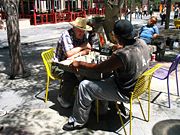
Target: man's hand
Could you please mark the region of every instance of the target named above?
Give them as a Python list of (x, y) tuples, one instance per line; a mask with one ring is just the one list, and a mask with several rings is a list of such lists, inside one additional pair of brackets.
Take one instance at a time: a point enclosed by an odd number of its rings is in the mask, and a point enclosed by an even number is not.
[(85, 55), (90, 54), (88, 53), (92, 50), (88, 49), (86, 49), (80, 52), (82, 54), (80, 55)]
[(123, 46), (119, 44), (115, 44), (117, 45), (112, 46), (112, 51), (116, 51), (118, 49), (122, 49), (123, 47)]
[(90, 49), (91, 51), (92, 48), (90, 44), (88, 42), (87, 44), (83, 44), (81, 47), (84, 49), (82, 50), (86, 49)]
[(80, 61), (73, 61), (69, 66), (73, 71), (78, 72), (79, 62)]
[(159, 35), (157, 34), (153, 34), (153, 39), (157, 38)]
[(92, 50), (88, 49), (86, 49), (82, 51), (66, 59), (72, 59), (73, 60), (75, 58), (80, 56), (90, 54), (88, 53)]
[(72, 66), (76, 68), (79, 67), (79, 63), (81, 62), (77, 61), (73, 61), (72, 64)]

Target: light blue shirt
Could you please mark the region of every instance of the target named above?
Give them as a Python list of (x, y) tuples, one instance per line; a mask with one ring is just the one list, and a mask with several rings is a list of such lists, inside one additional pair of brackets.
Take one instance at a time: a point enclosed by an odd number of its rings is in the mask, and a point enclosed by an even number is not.
[(148, 44), (150, 44), (152, 40), (154, 34), (159, 34), (159, 30), (157, 26), (156, 25), (152, 26), (145, 25), (147, 26), (143, 26), (140, 31), (140, 39), (142, 39)]

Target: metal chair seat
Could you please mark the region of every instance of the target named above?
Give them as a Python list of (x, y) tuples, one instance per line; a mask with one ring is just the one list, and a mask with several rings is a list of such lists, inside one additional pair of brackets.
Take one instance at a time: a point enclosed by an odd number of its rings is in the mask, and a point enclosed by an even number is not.
[(153, 77), (157, 78), (161, 80), (163, 80), (167, 78), (168, 76), (168, 70), (163, 68), (159, 68), (153, 75)]

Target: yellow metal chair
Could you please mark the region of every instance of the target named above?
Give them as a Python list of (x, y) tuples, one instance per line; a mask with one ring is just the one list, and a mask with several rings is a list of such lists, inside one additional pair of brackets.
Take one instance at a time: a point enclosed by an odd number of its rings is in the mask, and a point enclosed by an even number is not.
[(175, 19), (174, 22), (175, 27), (178, 29), (180, 29), (180, 19)]
[(52, 59), (54, 56), (54, 52), (55, 48), (51, 48), (51, 49), (45, 51), (41, 53), (41, 56), (43, 60), (44, 65), (45, 65), (47, 77), (46, 88), (45, 98), (45, 102), (47, 102), (48, 98), (48, 90), (50, 82), (50, 80), (60, 80), (61, 82), (61, 79), (57, 78), (54, 77), (51, 72), (51, 67)]
[[(162, 66), (159, 64), (158, 64), (156, 65), (142, 74), (138, 79), (137, 81), (134, 89), (132, 93), (131, 91), (130, 102), (129, 100), (130, 104), (130, 111), (129, 115), (130, 119), (130, 135), (132, 135), (132, 105), (134, 100), (137, 99), (138, 99), (139, 104), (144, 118), (144, 120), (148, 122), (150, 118), (150, 86), (152, 77), (154, 72)], [(148, 118), (146, 119), (139, 97), (144, 93), (147, 92), (148, 96)], [(127, 135), (127, 133), (125, 129), (124, 123), (121, 115), (119, 107), (117, 101), (116, 103), (116, 108), (117, 108), (120, 120), (125, 133)], [(98, 99), (96, 103), (97, 107), (97, 121), (99, 121), (99, 112)]]

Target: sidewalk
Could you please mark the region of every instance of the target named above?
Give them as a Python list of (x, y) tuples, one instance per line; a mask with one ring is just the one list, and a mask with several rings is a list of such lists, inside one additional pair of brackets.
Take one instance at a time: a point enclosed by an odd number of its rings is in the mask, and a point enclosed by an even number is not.
[[(62, 135), (111, 135), (124, 134), (118, 117), (114, 111), (108, 113), (105, 119), (101, 119), (99, 123), (96, 122), (96, 117), (92, 112), (89, 121), (85, 128), (69, 132), (62, 130), (62, 126), (67, 122), (67, 118), (71, 115), (72, 109), (65, 109), (61, 108), (56, 99), (59, 88), (59, 81), (52, 81), (49, 90), (49, 100), (46, 104), (42, 99), (45, 93), (46, 74), (40, 53), (50, 47), (55, 47), (60, 32), (70, 26), (68, 23), (60, 23), (60, 24), (36, 26), (26, 29), (21, 29), (21, 36), (23, 56), (26, 65), (30, 70), (32, 75), (30, 77), (11, 80), (8, 79), (9, 64), (10, 62), (9, 55), (9, 51), (7, 47), (0, 49), (0, 109), (4, 110), (8, 113), (4, 116), (0, 117), (0, 125), (4, 125), (4, 129), (0, 131), (0, 135)], [(155, 135), (154, 133), (158, 123), (164, 120), (175, 119), (180, 120), (180, 98), (176, 94), (175, 76), (173, 73), (170, 79), (171, 99), (172, 108), (168, 108), (166, 81), (161, 81), (153, 78), (151, 86), (152, 93), (151, 98), (152, 101), (151, 106), (151, 111), (150, 122), (146, 122), (135, 117), (133, 119), (133, 135)], [(167, 48), (164, 59), (161, 63), (167, 68), (170, 66), (171, 62), (179, 52), (175, 49), (171, 51)], [(0, 46), (2, 45), (1, 42), (6, 40), (5, 31), (0, 31)], [(138, 106), (134, 107), (134, 116), (141, 117)], [(166, 130), (175, 129), (180, 127), (180, 124), (173, 127), (169, 126)], [(135, 22), (139, 22), (138, 24), (144, 24), (138, 20), (132, 20)], [(147, 101), (143, 98), (143, 105), (146, 105)], [(178, 69), (178, 74), (180, 77), (180, 66)], [(126, 128), (129, 129), (129, 123), (127, 123)]]
[[(72, 26), (67, 22), (60, 22), (62, 23), (52, 24), (46, 24), (34, 26), (32, 25), (28, 28), (20, 29), (21, 43), (22, 44), (31, 44), (36, 42), (40, 42), (50, 40), (52, 40), (52, 42), (56, 42), (59, 37), (59, 35), (63, 30), (68, 28)], [(132, 23), (136, 28), (140, 28), (141, 26), (146, 24), (148, 19), (151, 16), (143, 16), (143, 19), (135, 19), (135, 15), (133, 13), (132, 16)], [(6, 47), (8, 46), (7, 39), (7, 31), (5, 30), (0, 30), (0, 48)], [(160, 19), (161, 20), (158, 12), (155, 12), (154, 15), (158, 17), (159, 22), (160, 22)], [(158, 26), (161, 30), (164, 26), (165, 25), (161, 26), (158, 22)], [(173, 23), (171, 20), (170, 25), (171, 28), (174, 24), (171, 23)], [(173, 11), (170, 18), (172, 19), (173, 17)], [(122, 18), (123, 20), (123, 17)]]

